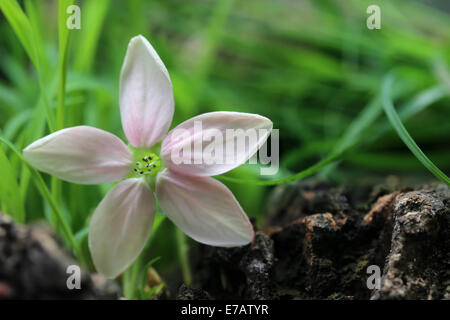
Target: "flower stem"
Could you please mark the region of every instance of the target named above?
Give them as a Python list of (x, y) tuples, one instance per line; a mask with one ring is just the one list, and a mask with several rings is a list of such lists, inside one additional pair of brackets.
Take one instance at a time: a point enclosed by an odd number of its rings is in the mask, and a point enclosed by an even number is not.
[[(66, 8), (74, 2), (73, 0), (59, 0), (58, 25), (59, 47), (58, 78), (58, 89), (56, 115), (56, 130), (62, 130), (65, 126), (65, 96), (69, 48), (70, 38), (70, 31), (66, 26)], [(51, 190), (52, 198), (58, 208), (61, 208), (62, 198), (62, 181), (55, 177), (52, 177), (51, 182)], [(61, 213), (59, 217), (57, 211), (53, 209), (53, 213), (51, 217), (51, 222), (55, 229), (59, 230), (61, 222), (63, 219), (68, 228), (68, 224), (65, 218)]]
[(156, 215), (151, 234), (143, 250), (136, 261), (125, 271), (122, 278), (123, 290), (123, 295), (128, 299), (135, 299), (137, 290), (139, 286), (139, 275), (142, 274), (145, 278), (146, 274), (146, 266), (151, 265), (154, 261), (160, 259), (158, 257), (146, 262), (145, 260), (149, 255), (149, 248), (159, 228), (167, 216), (159, 215)]
[(59, 3), (58, 29), (59, 43), (58, 81), (57, 109), (56, 110), (56, 130), (64, 129), (65, 125), (65, 99), (66, 83), (68, 62), (70, 39), (71, 34), (70, 29), (67, 28), (66, 23), (67, 16), (66, 11), (67, 7), (73, 4), (75, 2), (72, 0), (60, 0)]
[(186, 242), (186, 237), (182, 231), (178, 228), (176, 230), (176, 234), (177, 250), (179, 261), (181, 265), (182, 270), (183, 278), (184, 281), (187, 286), (190, 286), (192, 282), (192, 278), (191, 273), (188, 256), (188, 246)]

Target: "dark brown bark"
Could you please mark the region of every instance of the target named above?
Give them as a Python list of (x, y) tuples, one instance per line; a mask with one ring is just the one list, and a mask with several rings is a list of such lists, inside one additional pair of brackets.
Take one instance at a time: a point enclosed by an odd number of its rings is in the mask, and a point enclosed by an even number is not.
[(67, 278), (72, 275), (67, 273), (67, 266), (78, 265), (62, 247), (48, 229), (41, 225), (29, 226), (19, 226), (15, 224), (6, 216), (0, 213), (0, 299), (117, 299), (119, 292), (117, 284), (98, 274), (91, 274), (81, 271), (81, 288), (69, 290), (67, 284)]
[[(322, 183), (299, 183), (279, 187), (274, 190), (268, 207), (266, 232), (258, 232), (253, 243), (247, 247), (226, 249), (200, 246), (193, 257), (197, 285), (209, 293), (211, 298), (280, 299), (450, 299), (450, 189), (443, 185), (427, 186), (414, 191), (405, 189), (392, 192), (377, 188), (372, 192), (360, 189), (334, 188)], [(373, 290), (367, 287), (367, 268), (372, 265), (379, 266), (382, 271), (381, 288)]]

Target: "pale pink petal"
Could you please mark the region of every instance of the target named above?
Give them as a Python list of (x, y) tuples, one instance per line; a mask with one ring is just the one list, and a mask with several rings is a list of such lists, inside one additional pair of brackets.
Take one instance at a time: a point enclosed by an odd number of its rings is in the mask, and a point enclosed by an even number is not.
[(168, 168), (183, 175), (202, 176), (212, 176), (224, 173), (241, 165), (254, 155), (267, 139), (272, 129), (272, 122), (265, 117), (255, 114), (232, 112), (211, 112), (194, 117), (184, 122), (169, 132), (168, 136), (163, 140), (161, 153)]
[(154, 197), (152, 191), (142, 178), (133, 178), (122, 181), (111, 189), (95, 210), (91, 220), (89, 232), (89, 248), (97, 271), (110, 278), (114, 278), (126, 269), (138, 256), (144, 247), (152, 228), (156, 206)]
[(120, 108), (123, 128), (127, 138), (134, 147), (145, 148), (152, 146), (166, 134), (171, 124), (174, 111), (174, 101), (172, 85), (166, 68), (158, 55), (149, 42), (142, 36), (138, 36), (131, 39), (129, 44), (124, 63), (122, 67), (120, 81)]
[(85, 126), (78, 126), (60, 130), (36, 141), (23, 150), (23, 154), (26, 160), (37, 169), (66, 181), (82, 184), (96, 184), (113, 182), (122, 179), (128, 175), (133, 162), (133, 157), (130, 151), (123, 141), (114, 135), (105, 131), (93, 127)]
[(156, 190), (157, 197), (161, 207), (167, 216), (185, 233), (196, 241), (210, 245), (227, 247), (247, 245), (253, 238), (254, 232), (251, 223), (239, 204), (229, 189), (220, 182), (210, 177), (193, 177), (181, 176), (166, 169), (158, 175)]

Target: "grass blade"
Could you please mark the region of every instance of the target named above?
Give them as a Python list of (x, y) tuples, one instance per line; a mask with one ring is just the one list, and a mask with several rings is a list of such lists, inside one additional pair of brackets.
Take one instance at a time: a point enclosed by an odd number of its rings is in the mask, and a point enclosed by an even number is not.
[(0, 177), (1, 175), (0, 184), (0, 209), (6, 213), (10, 214), (14, 220), (20, 223), (25, 223), (25, 212), (23, 199), (22, 199), (19, 186), (15, 177), (13, 173), (14, 172), (12, 167), (2, 148), (0, 146)]
[(65, 96), (66, 82), (67, 70), (69, 47), (71, 31), (67, 28), (66, 23), (67, 16), (66, 11), (67, 7), (74, 4), (74, 0), (60, 0), (58, 10), (59, 10), (58, 21), (59, 49), (59, 56), (58, 73), (59, 77), (58, 88), (58, 99), (56, 117), (56, 130), (64, 129), (65, 101)]
[[(331, 165), (335, 164), (344, 157), (348, 151), (363, 140), (369, 144), (385, 132), (387, 128), (384, 123), (379, 124), (374, 130), (369, 131), (370, 135), (364, 134), (371, 124), (377, 119), (378, 111), (378, 106), (377, 102), (383, 102), (376, 98), (367, 106), (347, 130), (328, 156), (314, 165), (291, 176), (284, 178), (262, 181), (264, 180), (247, 180), (224, 176), (216, 177), (220, 180), (242, 184), (268, 186), (281, 184), (291, 182), (305, 178), (320, 171), (329, 169)], [(401, 117), (406, 119), (421, 111), (436, 101), (444, 97), (446, 93), (442, 87), (438, 86), (425, 90), (406, 103), (400, 112)]]
[(258, 185), (264, 186), (277, 185), (291, 182), (303, 179), (311, 175), (316, 173), (325, 167), (338, 160), (342, 158), (349, 149), (355, 145), (354, 144), (347, 146), (347, 148), (334, 153), (332, 153), (322, 160), (314, 165), (291, 176), (284, 178), (272, 180), (265, 180), (267, 181), (259, 180), (246, 180), (224, 176), (218, 176), (217, 178), (220, 180), (243, 184)]
[(18, 3), (14, 0), (2, 0), (0, 3), (0, 9), (3, 13), (20, 41), (37, 71), (39, 85), (44, 103), (47, 120), (50, 131), (53, 131), (55, 127), (55, 121), (50, 109), (50, 104), (44, 89), (44, 81), (42, 76), (41, 67), (39, 56), (39, 52), (37, 47), (34, 30), (28, 18)]
[[(66, 12), (67, 8), (74, 3), (74, 0), (60, 0), (58, 4), (58, 26), (59, 48), (58, 77), (58, 91), (57, 98), (56, 121), (56, 131), (65, 128), (65, 106), (66, 84), (67, 70), (69, 50), (70, 38), (71, 33), (66, 24), (67, 15)], [(52, 178), (51, 188), (53, 197), (58, 205), (61, 204), (62, 182), (55, 177)], [(55, 225), (57, 221), (57, 217), (52, 217), (52, 221)]]
[(14, 0), (2, 0), (0, 3), (0, 8), (19, 39), (24, 48), (35, 67), (38, 68), (39, 65), (38, 60), (38, 55), (36, 46), (35, 42), (33, 38), (33, 30), (29, 20), (18, 3)]
[(427, 157), (416, 143), (404, 126), (399, 116), (395, 110), (394, 106), (391, 100), (390, 93), (390, 89), (393, 84), (393, 78), (392, 73), (386, 77), (383, 83), (382, 88), (382, 104), (385, 112), (391, 124), (401, 139), (410, 150), (423, 165), (434, 175), (440, 180), (446, 184), (450, 186), (450, 178), (443, 172)]
[(19, 151), (15, 148), (13, 144), (4, 138), (0, 137), (0, 142), (1, 142), (10, 148), (13, 152), (29, 170), (37, 188), (43, 197), (50, 206), (55, 213), (58, 218), (58, 222), (61, 224), (63, 232), (70, 244), (78, 258), (82, 259), (79, 248), (71, 229), (69, 225), (65, 219), (61, 211), (54, 200), (42, 177), (23, 157)]
[(80, 36), (77, 41), (83, 50), (80, 50), (74, 58), (73, 68), (77, 71), (86, 73), (90, 71), (94, 61), (97, 48), (104, 21), (110, 5), (110, 0), (103, 0), (101, 1), (89, 1), (84, 3), (83, 12), (83, 23), (84, 27), (80, 30)]

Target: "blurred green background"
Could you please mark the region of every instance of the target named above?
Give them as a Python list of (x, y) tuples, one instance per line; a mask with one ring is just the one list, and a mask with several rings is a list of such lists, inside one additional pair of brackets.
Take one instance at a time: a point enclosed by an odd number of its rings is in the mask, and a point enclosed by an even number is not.
[[(119, 73), (130, 38), (141, 33), (151, 42), (168, 68), (175, 90), (176, 109), (173, 126), (199, 113), (222, 110), (258, 113), (271, 119), (280, 132), (280, 177), (300, 171), (316, 163), (335, 150), (357, 143), (341, 160), (319, 172), (319, 177), (337, 183), (351, 184), (363, 180), (378, 182), (388, 176), (410, 184), (436, 180), (410, 152), (392, 129), (379, 103), (380, 90), (385, 74), (395, 71), (394, 102), (406, 127), (420, 147), (444, 173), (450, 171), (450, 78), (448, 65), (450, 61), (450, 25), (448, 1), (314, 0), (148, 0), (85, 0), (75, 2), (81, 9), (81, 29), (71, 31), (65, 103), (66, 107), (65, 126), (85, 124), (101, 128), (123, 137), (120, 121), (118, 102)], [(41, 67), (38, 73), (10, 24), (0, 12), (0, 134), (20, 150), (33, 141), (47, 134), (44, 93), (52, 110), (56, 108), (58, 97), (58, 1), (26, 0), (19, 2), (29, 20)], [(30, 174), (8, 148), (2, 147), (8, 161), (3, 160), (2, 181), (16, 181), (21, 203), (9, 206), (5, 199), (11, 196), (11, 183), (0, 188), (3, 211), (24, 210), (27, 222), (43, 218), (50, 211), (31, 181)], [(84, 244), (89, 216), (110, 186), (82, 186), (63, 183), (62, 210), (80, 242)], [(228, 183), (248, 214), (263, 223), (264, 208), (270, 187)], [(166, 273), (177, 269), (172, 223), (165, 221), (154, 241), (151, 257), (162, 256), (156, 268)], [(375, 3), (381, 7), (381, 30), (370, 30), (366, 27), (367, 7)], [(245, 166), (232, 172), (231, 176), (243, 179), (258, 179), (258, 168)]]

